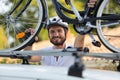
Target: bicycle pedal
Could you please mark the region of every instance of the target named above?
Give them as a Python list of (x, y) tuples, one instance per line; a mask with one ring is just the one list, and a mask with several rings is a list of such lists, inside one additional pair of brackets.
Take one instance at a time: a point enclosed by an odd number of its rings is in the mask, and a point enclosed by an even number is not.
[(93, 45), (97, 47), (101, 47), (101, 43), (99, 41), (95, 41), (91, 43), (93, 44)]

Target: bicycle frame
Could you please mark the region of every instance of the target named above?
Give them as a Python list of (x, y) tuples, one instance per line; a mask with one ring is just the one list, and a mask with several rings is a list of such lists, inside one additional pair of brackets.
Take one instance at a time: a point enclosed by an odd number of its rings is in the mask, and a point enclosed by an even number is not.
[[(75, 8), (73, 4), (71, 7), (74, 8), (73, 10), (72, 11), (65, 8), (56, 0), (52, 0), (52, 5), (53, 3), (56, 12), (59, 17), (64, 21), (68, 23), (76, 25), (77, 24), (82, 24), (88, 22), (93, 22), (97, 20), (114, 20), (112, 19), (117, 20), (119, 20), (120, 18), (114, 16), (114, 17), (109, 14), (105, 14), (105, 16), (100, 17), (96, 17), (96, 14), (99, 7), (102, 2), (106, 0), (98, 0), (98, 2), (95, 8), (94, 7), (94, 11), (91, 15), (91, 13), (93, 10), (87, 6), (86, 6), (84, 11), (78, 11), (78, 13), (74, 12), (76, 11), (74, 10)], [(42, 20), (46, 22), (48, 17), (49, 17), (48, 13), (49, 9), (48, 11), (47, 1), (46, 0), (42, 0), (41, 2), (45, 11), (44, 12), (45, 15), (43, 19), (45, 20)], [(66, 16), (61, 10), (62, 10), (68, 13), (73, 14), (78, 14), (76, 15), (77, 19), (73, 19)], [(16, 18), (20, 16), (22, 13), (27, 7), (28, 5), (29, 7), (29, 5), (31, 1), (32, 0), (28, 0), (28, 1), (25, 6), (23, 10), (19, 11), (21, 12), (16, 16)], [(88, 24), (89, 26), (93, 28), (97, 28), (97, 26), (93, 25), (89, 24), (91, 25)], [(17, 6), (19, 6), (22, 1), (23, 0), (20, 0), (18, 4), (15, 8), (17, 8)], [(15, 10), (16, 9), (13, 9), (10, 14)], [(81, 17), (82, 18), (80, 22), (79, 17)], [(88, 16), (92, 16), (88, 18), (87, 19)]]
[[(105, 14), (105, 16), (101, 17), (96, 17), (97, 10), (102, 2), (106, 0), (99, 0), (97, 4), (95, 10), (94, 8), (94, 13), (92, 14), (90, 14), (92, 10), (92, 9), (86, 6), (85, 11), (79, 11), (80, 17), (81, 17), (84, 19), (80, 21), (77, 19), (73, 19), (66, 16), (64, 14), (61, 10), (65, 11), (66, 12), (71, 14), (75, 14), (74, 11), (69, 10), (65, 8), (60, 4), (59, 3), (57, 0), (52, 0), (52, 4), (54, 5), (55, 10), (57, 14), (63, 21), (73, 24), (81, 24), (85, 22), (92, 22), (98, 20), (114, 20), (112, 19), (117, 20), (119, 20), (120, 18), (114, 16), (114, 17), (109, 14)], [(43, 2), (45, 7), (48, 7), (46, 5), (46, 0), (41, 1)], [(93, 16), (91, 18), (87, 18), (87, 16)], [(48, 12), (48, 9), (47, 8), (44, 10), (47, 10), (46, 13), (49, 13)], [(75, 16), (78, 18), (78, 15)], [(95, 28), (95, 26), (92, 27)], [(49, 14), (45, 14), (47, 15)]]
[[(80, 23), (77, 19), (73, 19), (66, 16), (64, 14), (61, 10), (61, 9), (71, 14), (74, 14), (74, 12), (65, 8), (60, 4), (56, 1), (58, 0), (52, 0), (52, 4), (54, 5), (55, 10), (57, 14), (63, 21), (73, 24), (80, 24)], [(47, 3), (46, 0), (44, 0), (40, 1), (44, 4), (45, 11), (46, 9), (45, 13), (47, 13), (47, 14), (44, 15), (47, 15), (48, 18), (49, 14), (48, 16), (48, 8), (47, 4), (45, 3)], [(84, 13), (84, 11), (80, 11), (82, 12), (78, 12), (83, 15)]]

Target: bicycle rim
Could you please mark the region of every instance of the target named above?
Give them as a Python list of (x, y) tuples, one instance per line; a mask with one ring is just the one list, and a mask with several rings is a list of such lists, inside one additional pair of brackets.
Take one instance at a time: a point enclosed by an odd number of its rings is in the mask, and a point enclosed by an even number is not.
[[(0, 0), (0, 6), (1, 4), (0, 11), (0, 30), (1, 34), (0, 32), (2, 39), (1, 37), (0, 46), (0, 51), (6, 51), (19, 50), (26, 46), (26, 44), (28, 44), (29, 40), (30, 42), (32, 38), (33, 39), (36, 34), (41, 30), (43, 17), (43, 6), (40, 0), (32, 0), (28, 7), (25, 10), (21, 11), (24, 7), (25, 9), (25, 4), (26, 4), (28, 0), (22, 0), (21, 4), (19, 6), (17, 3), (21, 0)], [(31, 28), (35, 29), (35, 30), (34, 34), (28, 37), (29, 36), (26, 36), (24, 32), (24, 31), (29, 28)], [(18, 5), (14, 11), (13, 8), (17, 5)], [(25, 35), (27, 38), (28, 39), (25, 39)]]
[[(101, 41), (107, 48), (113, 52), (120, 52), (120, 20), (97, 20), (96, 23), (97, 27), (98, 26), (97, 30), (98, 36)], [(113, 15), (114, 14), (120, 17), (120, 5), (116, 2), (114, 1), (116, 0), (104, 0), (101, 4), (99, 8), (97, 13), (97, 17), (100, 17), (105, 15), (106, 14), (110, 14), (112, 17)]]

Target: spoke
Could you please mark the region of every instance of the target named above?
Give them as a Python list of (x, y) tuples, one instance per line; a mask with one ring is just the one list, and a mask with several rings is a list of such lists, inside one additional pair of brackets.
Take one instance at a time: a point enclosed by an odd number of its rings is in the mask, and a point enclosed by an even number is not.
[(29, 22), (29, 24), (38, 23), (38, 19), (32, 18), (26, 18), (20, 17), (15, 20), (18, 21), (19, 21), (27, 23)]

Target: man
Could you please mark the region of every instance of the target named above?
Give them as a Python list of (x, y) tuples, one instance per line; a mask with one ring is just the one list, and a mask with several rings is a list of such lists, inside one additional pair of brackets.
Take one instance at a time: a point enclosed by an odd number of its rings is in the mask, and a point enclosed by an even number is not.
[[(47, 51), (57, 49), (64, 49), (69, 47), (73, 47), (73, 46), (68, 45), (65, 43), (68, 31), (68, 25), (67, 23), (62, 21), (59, 17), (52, 17), (54, 18), (50, 18), (48, 26), (47, 26), (49, 38), (51, 43), (54, 45), (52, 46), (47, 47), (43, 49), (41, 49)], [(32, 56), (30, 60), (31, 61), (42, 61), (40, 62), (44, 65), (55, 66), (71, 66), (74, 62), (74, 57), (70, 56)], [(75, 41), (74, 47), (82, 47), (80, 48), (82, 48), (84, 44), (84, 36), (82, 35), (78, 35)], [(88, 5), (89, 7), (93, 7), (93, 4), (94, 6), (96, 0), (90, 0), (90, 4), (89, 2)], [(35, 32), (34, 31), (33, 29), (29, 29), (25, 31), (27, 32), (31, 32), (31, 34)], [(38, 40), (36, 36), (35, 39), (36, 40)]]
[[(74, 47), (69, 45), (68, 45), (65, 43), (68, 31), (68, 25), (67, 23), (62, 21), (59, 17), (53, 17), (49, 19), (49, 24), (47, 25), (48, 33), (50, 41), (53, 45), (54, 46), (51, 46), (41, 49), (47, 51), (57, 49), (64, 49), (70, 47)], [(73, 64), (74, 62), (74, 57), (72, 56), (32, 56), (30, 60), (31, 61), (36, 61), (34, 62), (38, 61), (42, 61), (40, 62), (44, 65), (55, 66), (69, 66)], [(35, 32), (34, 31), (33, 29), (29, 29), (25, 31), (27, 32), (31, 32), (31, 34)], [(37, 40), (37, 37), (34, 39)], [(83, 43), (82, 44), (83, 46)]]

